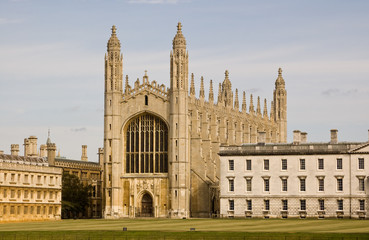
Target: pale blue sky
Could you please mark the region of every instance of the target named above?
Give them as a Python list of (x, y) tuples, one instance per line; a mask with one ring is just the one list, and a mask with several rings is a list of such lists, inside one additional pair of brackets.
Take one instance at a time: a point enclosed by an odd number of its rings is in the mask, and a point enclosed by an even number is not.
[(182, 0), (117, 0), (113, 1), (93, 0), (54, 1), (20, 0), (0, 0), (0, 149), (9, 154), (11, 143), (22, 144), (25, 137), (36, 135), (43, 144), (47, 139), (47, 129), (51, 128), (52, 139), (65, 157), (80, 159), (82, 144), (88, 144), (89, 159), (96, 160), (97, 148), (103, 145), (103, 108), (104, 56), (112, 25), (116, 25), (124, 56), (124, 75), (128, 74), (131, 82), (142, 76), (147, 68), (150, 80), (156, 80), (169, 86), (169, 55), (178, 20), (182, 22), (190, 58), (189, 71), (195, 74), (198, 95), (200, 77), (204, 76), (207, 97), (209, 80), (213, 79), (216, 95), (218, 83), (223, 81), (225, 68), (229, 70), (233, 88), (238, 88), (239, 92), (246, 91), (248, 105), (250, 93), (267, 99), (269, 109), (278, 68), (282, 67), (288, 93), (288, 140), (292, 141), (292, 131), (296, 129), (308, 132), (308, 141), (329, 141), (329, 129), (338, 128), (340, 141), (368, 141), (369, 113), (366, 109), (369, 102), (369, 1), (310, 1)]

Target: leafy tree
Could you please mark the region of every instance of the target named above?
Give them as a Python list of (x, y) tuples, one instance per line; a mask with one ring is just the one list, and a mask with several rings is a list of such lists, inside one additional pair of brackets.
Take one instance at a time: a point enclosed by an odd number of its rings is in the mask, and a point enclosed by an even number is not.
[(62, 186), (62, 214), (63, 218), (77, 218), (84, 213), (86, 209), (89, 205), (89, 197), (92, 189), (91, 185), (84, 185), (77, 176), (67, 173), (63, 173)]

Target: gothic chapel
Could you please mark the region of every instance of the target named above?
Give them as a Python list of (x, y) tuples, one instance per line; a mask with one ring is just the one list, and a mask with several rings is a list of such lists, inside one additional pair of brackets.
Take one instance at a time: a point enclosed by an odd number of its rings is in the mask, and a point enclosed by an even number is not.
[(219, 212), (219, 158), (218, 154), (220, 145), (239, 145), (245, 143), (257, 143), (257, 132), (265, 132), (266, 143), (286, 143), (287, 113), (285, 82), (280, 68), (275, 85), (274, 95), (269, 114), (266, 99), (262, 110), (259, 96), (255, 108), (251, 94), (247, 112), (246, 95), (243, 91), (241, 110), (237, 88), (233, 93), (228, 71), (225, 71), (225, 80), (219, 84), (218, 97), (215, 101), (211, 79), (208, 97), (206, 100), (202, 76), (198, 98), (195, 93), (194, 75), (191, 74), (190, 87), (188, 70), (189, 56), (186, 46), (186, 40), (182, 32), (182, 25), (178, 23), (177, 32), (173, 40), (173, 48), (170, 54), (170, 88), (149, 79), (146, 72), (141, 82), (138, 78), (131, 87), (127, 75), (123, 89), (123, 59), (120, 42), (116, 35), (116, 27), (112, 26), (112, 33), (107, 45), (107, 52), (105, 56), (104, 156), (104, 194), (105, 204), (102, 215), (106, 218), (141, 217), (166, 217), (175, 218), (208, 217)]

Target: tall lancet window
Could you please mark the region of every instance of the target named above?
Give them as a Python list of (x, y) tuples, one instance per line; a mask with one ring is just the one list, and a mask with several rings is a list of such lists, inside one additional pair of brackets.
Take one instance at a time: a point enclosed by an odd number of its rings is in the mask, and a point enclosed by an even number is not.
[(126, 129), (126, 142), (125, 140), (126, 148), (126, 160), (125, 158), (126, 173), (168, 173), (168, 129), (164, 121), (155, 116), (147, 114), (143, 114), (131, 120)]

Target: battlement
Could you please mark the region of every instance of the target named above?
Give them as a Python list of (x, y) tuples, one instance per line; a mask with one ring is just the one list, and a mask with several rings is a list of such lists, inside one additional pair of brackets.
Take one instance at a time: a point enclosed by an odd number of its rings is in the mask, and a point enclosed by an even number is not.
[(123, 100), (127, 100), (134, 96), (139, 94), (142, 92), (146, 91), (155, 95), (161, 97), (166, 100), (168, 99), (169, 95), (169, 88), (168, 88), (163, 84), (159, 85), (154, 79), (150, 84), (149, 79), (149, 78), (147, 74), (147, 71), (145, 71), (145, 75), (143, 77), (142, 84), (140, 84), (140, 81), (138, 77), (134, 84), (134, 88), (133, 88), (129, 85), (128, 76), (127, 74), (126, 77), (126, 82), (124, 91), (123, 96)]

